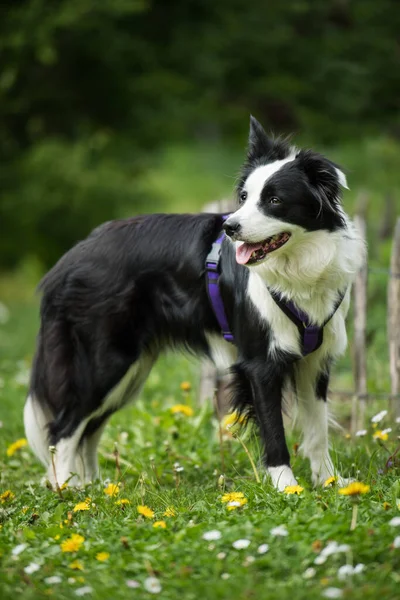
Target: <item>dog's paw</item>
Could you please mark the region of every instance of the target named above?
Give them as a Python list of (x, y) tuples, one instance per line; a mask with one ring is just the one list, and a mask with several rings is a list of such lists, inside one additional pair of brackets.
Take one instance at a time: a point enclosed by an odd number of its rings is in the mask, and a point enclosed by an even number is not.
[(270, 478), (271, 476), (272, 483), (276, 490), (280, 492), (284, 491), (286, 487), (298, 485), (298, 483), (293, 474), (291, 468), (287, 465), (283, 465), (278, 467), (268, 467), (268, 471)]

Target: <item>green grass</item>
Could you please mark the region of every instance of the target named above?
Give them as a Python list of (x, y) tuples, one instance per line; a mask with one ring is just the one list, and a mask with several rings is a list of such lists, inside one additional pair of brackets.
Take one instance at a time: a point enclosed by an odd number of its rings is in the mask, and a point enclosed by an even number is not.
[[(371, 492), (360, 498), (357, 528), (351, 532), (352, 502), (334, 489), (311, 489), (308, 463), (297, 455), (291, 461), (304, 491), (299, 497), (282, 495), (273, 490), (268, 481), (258, 484), (243, 445), (228, 436), (220, 446), (218, 424), (209, 405), (201, 408), (196, 403), (198, 365), (180, 357), (167, 356), (154, 368), (139, 402), (113, 417), (101, 442), (101, 477), (120, 484), (118, 497), (108, 497), (101, 482), (82, 490), (65, 489), (62, 498), (39, 483), (44, 471), (26, 446), (7, 457), (7, 447), (24, 435), (22, 418), (27, 372), (30, 365), (38, 323), (36, 303), (31, 299), (41, 271), (34, 261), (27, 261), (14, 276), (0, 278), (0, 298), (10, 310), (10, 319), (0, 327), (0, 494), (10, 489), (15, 497), (0, 504), (0, 598), (9, 599), (21, 594), (27, 599), (51, 596), (61, 600), (77, 597), (75, 592), (87, 586), (93, 590), (87, 597), (102, 599), (149, 598), (153, 595), (144, 589), (146, 578), (156, 576), (162, 587), (157, 597), (167, 600), (186, 599), (323, 599), (326, 588), (339, 588), (346, 599), (398, 598), (400, 551), (392, 546), (400, 530), (388, 524), (400, 511), (397, 505), (400, 499), (399, 464), (384, 469), (389, 456), (397, 448), (400, 426), (387, 417), (381, 426), (393, 428), (384, 446), (373, 440), (371, 425), (365, 438), (346, 438), (346, 429), (332, 433), (333, 457), (342, 473), (371, 485)], [(154, 169), (146, 173), (141, 184), (154, 202), (147, 210), (187, 211), (200, 209), (205, 202), (230, 195), (242, 152), (217, 148), (169, 148)], [(351, 215), (355, 212), (360, 191), (367, 188), (370, 198), (368, 225), (371, 266), (388, 267), (391, 241), (380, 241), (378, 234), (384, 197), (391, 193), (399, 210), (400, 198), (396, 187), (398, 148), (387, 140), (374, 140), (342, 147), (336, 152), (327, 154), (350, 169), (351, 192), (346, 192), (345, 204)], [(387, 278), (382, 274), (371, 274), (369, 285), (368, 342), (368, 385), (371, 392), (388, 390), (388, 369), (385, 319)], [(351, 338), (349, 351), (336, 368), (332, 389), (352, 389)], [(241, 491), (249, 502), (241, 509), (229, 512), (220, 499), (225, 491)], [(329, 540), (350, 545), (347, 552), (331, 556), (321, 565), (314, 562)], [(75, 532), (86, 539), (76, 553), (63, 553), (59, 545)], [(256, 436), (249, 432), (243, 438), (261, 475), (260, 452)], [(364, 572), (342, 581), (337, 572), (342, 565), (364, 563)], [(170, 408), (179, 403), (191, 405), (194, 416), (172, 415)], [(345, 427), (349, 420), (349, 405), (341, 402), (333, 407)], [(153, 520), (138, 516), (137, 505), (147, 504), (155, 513)], [(91, 496), (89, 511), (73, 512), (74, 505)], [(288, 537), (273, 537), (271, 529), (284, 523)], [(203, 540), (204, 532), (218, 530), (222, 537), (214, 542)], [(251, 541), (247, 549), (237, 550), (231, 544), (240, 538)], [(368, 407), (369, 417), (386, 406), (376, 401)], [(187, 394), (180, 389), (181, 381), (190, 381), (193, 389)], [(113, 454), (117, 442), (121, 468), (118, 472)], [(12, 550), (22, 543), (27, 545), (21, 554), (13, 557)], [(299, 440), (296, 433), (288, 434), (291, 450)], [(166, 529), (153, 528), (154, 520), (166, 520)], [(176, 517), (163, 517), (168, 506), (174, 506)], [(24, 571), (32, 561), (40, 568), (31, 574)], [(105, 563), (95, 559), (99, 552), (110, 553)], [(260, 555), (257, 550), (261, 544), (269, 544), (269, 551)], [(119, 497), (131, 501), (123, 508), (115, 503)], [(82, 572), (70, 568), (76, 559), (83, 567)], [(310, 567), (316, 571), (310, 579), (303, 575)], [(134, 580), (141, 586), (132, 590), (126, 583)], [(60, 583), (45, 582), (50, 577), (60, 578)], [(177, 462), (185, 469), (179, 473), (173, 467)]]
[[(330, 586), (342, 590), (344, 599), (398, 598), (400, 550), (391, 546), (400, 529), (388, 524), (394, 516), (399, 516), (400, 485), (397, 466), (384, 472), (388, 455), (396, 449), (399, 426), (385, 418), (384, 427), (393, 426), (385, 448), (372, 439), (372, 427), (365, 438), (347, 439), (344, 430), (333, 435), (333, 457), (343, 474), (369, 483), (372, 491), (360, 498), (357, 529), (350, 531), (352, 501), (331, 489), (311, 489), (308, 463), (299, 456), (293, 456), (293, 467), (304, 490), (299, 497), (278, 494), (267, 481), (259, 484), (241, 444), (228, 436), (220, 447), (218, 425), (211, 408), (196, 405), (197, 364), (172, 356), (165, 357), (152, 372), (140, 401), (115, 416), (106, 430), (101, 445), (101, 478), (120, 484), (118, 496), (108, 497), (101, 482), (80, 490), (66, 488), (61, 497), (41, 485), (42, 469), (26, 446), (7, 457), (7, 447), (23, 436), (22, 411), (26, 387), (24, 383), (32, 352), (37, 324), (37, 306), (30, 301), (31, 290), (23, 290), (19, 282), (7, 281), (0, 289), (1, 295), (11, 309), (9, 322), (0, 326), (0, 441), (1, 493), (10, 490), (16, 496), (0, 505), (0, 555), (0, 597), (5, 600), (22, 594), (25, 599), (53, 596), (58, 600), (74, 598), (89, 586), (88, 597), (103, 599), (149, 598), (155, 595), (166, 600), (189, 599), (318, 599)], [(229, 512), (220, 499), (225, 491), (241, 491), (249, 502), (242, 508)], [(315, 559), (330, 540), (349, 545), (349, 551), (330, 556), (324, 564), (315, 564)], [(76, 553), (63, 553), (60, 545), (74, 533), (85, 537), (82, 545)], [(342, 581), (338, 577), (339, 566), (365, 564), (364, 572)], [(243, 437), (259, 470), (260, 453), (257, 438), (249, 433)], [(183, 403), (193, 407), (194, 416), (172, 415), (170, 407)], [(156, 595), (145, 590), (146, 579), (152, 575), (159, 580), (162, 590)], [(156, 513), (151, 520), (138, 515), (137, 505), (147, 505)], [(270, 531), (283, 523), (287, 527), (288, 537), (274, 537)], [(75, 504), (91, 497), (89, 511), (73, 512)], [(211, 529), (221, 532), (221, 539), (207, 542), (202, 536)], [(240, 538), (251, 541), (247, 549), (236, 549), (231, 545)], [(121, 465), (118, 472), (113, 454), (117, 442)], [(179, 388), (182, 381), (190, 381), (193, 389), (186, 393)], [(109, 552), (109, 558), (102, 563), (95, 557), (100, 552)], [(17, 557), (11, 553), (20, 543), (27, 546)], [(177, 516), (164, 518), (165, 509), (172, 506)], [(299, 440), (295, 432), (289, 435), (290, 449)], [(165, 520), (166, 529), (152, 527), (155, 520)], [(24, 571), (32, 562), (40, 566), (34, 573)], [(258, 547), (269, 543), (269, 552), (258, 554)], [(123, 508), (115, 503), (120, 497), (130, 500)], [(141, 586), (133, 590), (127, 586), (131, 579)], [(316, 569), (311, 578), (303, 576), (309, 568)], [(370, 414), (384, 407), (378, 404), (370, 407)], [(70, 568), (77, 559), (84, 570)], [(48, 577), (60, 578), (60, 583), (49, 583)], [(177, 473), (174, 465), (178, 462), (184, 470)], [(340, 412), (344, 416), (348, 407), (340, 406)]]

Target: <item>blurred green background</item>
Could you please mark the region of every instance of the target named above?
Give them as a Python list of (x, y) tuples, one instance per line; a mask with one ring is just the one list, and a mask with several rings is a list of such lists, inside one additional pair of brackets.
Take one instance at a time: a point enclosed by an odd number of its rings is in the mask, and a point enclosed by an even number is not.
[[(310, 146), (329, 155), (346, 169), (351, 190), (345, 194), (345, 205), (350, 215), (366, 207), (370, 259), (368, 334), (369, 391), (385, 390), (389, 387), (386, 343), (386, 303), (387, 273), (395, 215), (400, 213), (399, 179), (400, 135), (400, 12), (397, 0), (290, 0), (284, 2), (233, 0), (57, 0), (9, 0), (0, 5), (0, 294), (4, 314), (0, 326), (0, 356), (8, 360), (31, 356), (37, 323), (33, 289), (41, 274), (66, 250), (103, 220), (150, 211), (196, 211), (209, 201), (230, 196), (245, 149), (249, 116), (252, 112), (270, 132), (293, 133), (296, 144)], [(340, 387), (352, 388), (349, 355), (343, 361)]]

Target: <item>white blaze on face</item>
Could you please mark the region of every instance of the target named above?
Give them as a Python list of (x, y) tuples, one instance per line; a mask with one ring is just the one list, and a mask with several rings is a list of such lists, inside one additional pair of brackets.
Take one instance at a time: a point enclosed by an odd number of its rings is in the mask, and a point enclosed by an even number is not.
[(245, 182), (243, 190), (247, 192), (247, 198), (243, 206), (235, 213), (235, 217), (239, 222), (241, 226), (241, 234), (246, 241), (255, 243), (282, 232), (282, 221), (264, 215), (260, 209), (260, 201), (262, 192), (266, 182), (278, 171), (286, 164), (294, 160), (295, 156), (294, 154), (289, 157), (257, 168), (252, 172)]

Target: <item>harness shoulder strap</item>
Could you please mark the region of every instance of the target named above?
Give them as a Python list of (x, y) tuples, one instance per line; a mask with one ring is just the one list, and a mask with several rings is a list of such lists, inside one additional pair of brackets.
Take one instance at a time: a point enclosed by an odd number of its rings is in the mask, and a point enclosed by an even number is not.
[[(207, 256), (205, 266), (208, 296), (215, 315), (220, 327), (225, 340), (234, 343), (234, 338), (232, 333), (231, 333), (219, 287), (221, 246), (226, 234), (222, 232), (213, 244), (211, 250)], [(223, 222), (227, 219), (229, 215), (223, 215)]]

